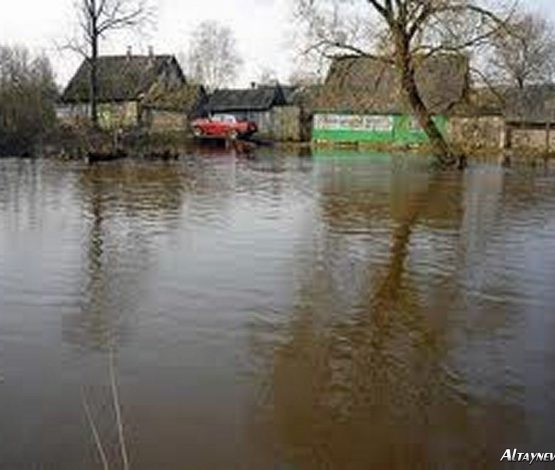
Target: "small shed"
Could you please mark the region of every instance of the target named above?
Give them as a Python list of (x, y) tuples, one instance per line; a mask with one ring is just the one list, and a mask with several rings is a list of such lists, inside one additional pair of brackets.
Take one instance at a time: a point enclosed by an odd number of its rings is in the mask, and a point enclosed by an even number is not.
[(282, 90), (279, 85), (265, 86), (257, 86), (253, 85), (250, 89), (223, 89), (214, 91), (208, 100), (206, 107), (206, 111), (211, 114), (223, 113), (228, 114), (232, 114), (241, 119), (248, 119), (253, 121), (257, 124), (260, 134), (271, 136), (273, 131), (273, 126), (272, 111), (274, 107), (286, 105), (286, 101)]

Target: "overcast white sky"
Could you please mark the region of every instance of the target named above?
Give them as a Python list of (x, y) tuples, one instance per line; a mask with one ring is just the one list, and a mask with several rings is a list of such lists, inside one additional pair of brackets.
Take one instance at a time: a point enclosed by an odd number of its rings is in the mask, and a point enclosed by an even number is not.
[[(152, 44), (156, 52), (177, 54), (185, 50), (191, 30), (202, 20), (215, 19), (233, 28), (238, 41), (239, 50), (246, 63), (239, 83), (243, 85), (257, 80), (264, 69), (275, 70), (280, 80), (285, 81), (289, 75), (294, 54), (291, 48), (291, 38), (294, 32), (291, 22), (290, 8), (291, 0), (151, 0), (157, 7), (157, 28), (147, 36), (139, 37), (119, 36), (103, 43), (100, 50), (104, 53), (125, 53), (126, 45), (133, 45), (134, 51), (146, 53), (148, 45)], [(56, 44), (62, 44), (74, 31), (73, 0), (0, 0), (0, 44), (23, 44), (37, 50), (44, 50), (53, 60), (58, 81), (62, 84), (66, 82), (80, 62), (80, 58), (66, 52), (62, 54), (57, 50)], [(521, 0), (527, 7), (540, 9), (555, 21), (555, 0)]]

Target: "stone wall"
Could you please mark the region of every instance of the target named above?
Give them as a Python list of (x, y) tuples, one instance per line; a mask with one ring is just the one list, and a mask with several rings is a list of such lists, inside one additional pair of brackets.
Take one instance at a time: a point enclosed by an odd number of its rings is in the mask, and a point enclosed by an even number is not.
[(510, 131), (510, 136), (509, 140), (511, 148), (520, 149), (526, 149), (546, 151), (549, 152), (555, 149), (555, 128), (551, 129), (535, 127), (527, 127), (519, 125), (511, 126)]
[(505, 122), (502, 116), (492, 116), (464, 117), (454, 116), (449, 119), (447, 129), (447, 133), (451, 142), (465, 147), (476, 148), (491, 148), (500, 149), (504, 148), (506, 139), (505, 136)]
[(540, 124), (533, 125), (518, 123), (506, 123), (502, 116), (482, 116), (480, 117), (451, 117), (448, 126), (448, 134), (451, 142), (472, 149), (499, 149), (510, 148), (520, 150), (526, 150), (548, 152), (555, 150), (555, 124), (552, 129)]

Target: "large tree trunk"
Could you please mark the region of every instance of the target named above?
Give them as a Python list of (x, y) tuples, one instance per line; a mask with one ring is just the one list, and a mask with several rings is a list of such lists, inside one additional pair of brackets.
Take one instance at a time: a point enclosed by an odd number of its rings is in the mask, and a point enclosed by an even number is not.
[(97, 107), (98, 97), (98, 72), (97, 68), (98, 60), (98, 53), (97, 40), (95, 39), (92, 45), (92, 52), (90, 62), (90, 90), (91, 120), (93, 127), (98, 127), (98, 111)]
[(91, 28), (90, 43), (91, 47), (90, 68), (90, 94), (91, 116), (91, 121), (94, 128), (98, 128), (98, 112), (97, 108), (98, 96), (98, 44), (99, 36), (97, 26), (96, 7), (95, 0), (91, 0), (93, 14), (92, 14), (90, 19), (91, 23)]
[[(91, 58), (91, 120), (94, 127), (98, 127), (98, 70), (97, 66), (98, 62), (98, 54), (95, 50)], [(93, 48), (93, 50), (97, 48)]]
[(439, 130), (433, 119), (431, 114), (424, 103), (417, 86), (413, 61), (407, 41), (402, 33), (398, 33), (398, 37), (396, 43), (396, 64), (401, 76), (401, 84), (402, 90), (411, 108), (413, 113), (429, 140), (434, 155), (442, 166), (451, 166), (458, 162), (460, 167), (464, 166), (463, 157), (458, 158), (454, 155), (453, 151)]

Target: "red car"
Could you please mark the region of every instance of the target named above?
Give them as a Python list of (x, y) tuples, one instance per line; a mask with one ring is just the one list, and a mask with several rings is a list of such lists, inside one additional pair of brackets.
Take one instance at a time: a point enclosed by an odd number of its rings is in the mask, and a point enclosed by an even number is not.
[(206, 137), (227, 138), (234, 139), (238, 137), (246, 137), (251, 135), (258, 130), (255, 122), (247, 120), (238, 120), (235, 116), (226, 114), (217, 114), (207, 118), (201, 118), (195, 119), (192, 123), (192, 129), (195, 137)]

